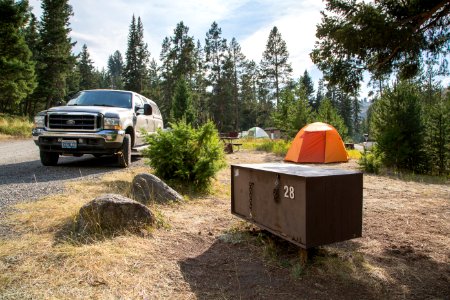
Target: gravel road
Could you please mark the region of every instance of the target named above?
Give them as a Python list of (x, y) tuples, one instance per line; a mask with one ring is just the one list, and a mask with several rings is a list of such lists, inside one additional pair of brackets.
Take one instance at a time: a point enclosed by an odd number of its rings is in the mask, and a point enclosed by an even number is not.
[[(46, 167), (41, 165), (40, 161), (38, 148), (30, 138), (26, 140), (8, 140), (0, 141), (0, 218), (2, 218), (10, 206), (19, 202), (35, 200), (47, 195), (62, 192), (64, 188), (63, 182), (67, 180), (76, 180), (95, 177), (111, 171), (120, 170), (116, 163), (116, 159), (112, 157), (95, 158), (91, 155), (85, 155), (79, 158), (73, 157), (60, 157), (57, 167)], [(140, 156), (132, 156), (132, 166), (141, 165), (145, 162)]]

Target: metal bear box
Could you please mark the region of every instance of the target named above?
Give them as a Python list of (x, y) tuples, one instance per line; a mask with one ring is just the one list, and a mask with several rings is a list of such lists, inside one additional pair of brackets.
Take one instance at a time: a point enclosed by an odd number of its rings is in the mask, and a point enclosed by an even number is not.
[(361, 172), (335, 169), (314, 168), (308, 166), (279, 163), (266, 163), (262, 164), (239, 164), (231, 166), (231, 209), (232, 213), (306, 249), (359, 237), (362, 236), (363, 177)]

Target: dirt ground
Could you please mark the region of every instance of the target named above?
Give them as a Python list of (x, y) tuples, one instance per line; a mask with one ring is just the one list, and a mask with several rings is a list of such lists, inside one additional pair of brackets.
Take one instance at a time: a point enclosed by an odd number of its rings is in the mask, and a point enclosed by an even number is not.
[[(197, 298), (246, 299), (346, 298), (373, 299), (388, 298), (447, 298), (450, 293), (450, 221), (450, 190), (448, 185), (428, 184), (370, 175), (364, 175), (363, 206), (363, 237), (349, 241), (322, 247), (306, 266), (299, 264), (298, 248), (239, 220), (230, 214), (230, 194), (211, 197), (183, 206), (181, 210), (177, 207), (163, 209), (163, 214), (169, 218), (172, 227), (171, 231), (159, 231), (155, 236), (161, 243), (161, 251), (166, 259), (171, 259), (178, 264), (181, 277), (174, 279), (179, 288), (188, 288)], [(267, 153), (242, 151), (227, 156), (230, 163), (278, 162), (280, 158)], [(345, 164), (317, 165), (317, 167), (357, 169), (356, 160)], [(229, 168), (220, 172), (219, 181), (229, 184)]]
[[(98, 189), (99, 183), (87, 181), (70, 183), (70, 195), (49, 197), (21, 209), (30, 213), (16, 220), (23, 233), (16, 239), (4, 240), (4, 252), (0, 254), (0, 298), (11, 299), (33, 298), (38, 299), (213, 299), (447, 299), (450, 294), (450, 188), (448, 184), (431, 184), (401, 180), (386, 176), (364, 175), (363, 206), (363, 237), (335, 244), (319, 247), (306, 265), (300, 263), (299, 248), (251, 225), (232, 215), (230, 211), (230, 169), (226, 168), (219, 173), (215, 188), (215, 194), (203, 197), (193, 197), (182, 204), (157, 205), (163, 224), (148, 236), (121, 236), (87, 245), (61, 244), (54, 239), (83, 203), (93, 198), (90, 190)], [(281, 158), (267, 153), (243, 150), (226, 156), (229, 163), (281, 162)], [(129, 182), (113, 172), (107, 176), (105, 189), (125, 190)], [(325, 168), (357, 169), (357, 162), (316, 166)], [(48, 216), (57, 212), (62, 216), (45, 223)], [(134, 172), (143, 172), (139, 169), (126, 171), (131, 179)]]

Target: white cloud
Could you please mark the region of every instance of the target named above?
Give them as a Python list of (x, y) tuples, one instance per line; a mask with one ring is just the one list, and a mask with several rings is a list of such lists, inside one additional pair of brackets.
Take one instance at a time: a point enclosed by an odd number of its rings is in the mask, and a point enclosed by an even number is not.
[[(124, 55), (127, 45), (128, 32), (132, 15), (140, 16), (144, 26), (145, 40), (148, 44), (152, 57), (158, 60), (161, 49), (161, 44), (164, 37), (171, 36), (177, 23), (181, 21), (190, 28), (189, 34), (204, 43), (205, 36), (213, 21), (217, 22), (222, 29), (223, 36), (230, 40), (234, 36), (242, 46), (244, 54), (249, 58), (259, 62), (265, 47), (269, 33), (273, 26), (277, 26), (287, 44), (295, 77), (301, 75), (305, 69), (314, 70), (309, 54), (313, 48), (315, 37), (315, 26), (320, 20), (320, 11), (324, 5), (322, 1), (312, 0), (281, 0), (277, 1), (267, 0), (174, 0), (170, 1), (126, 0), (78, 0), (69, 2), (73, 7), (74, 16), (70, 20), (72, 31), (71, 38), (78, 43), (73, 50), (77, 55), (80, 51), (83, 44), (87, 44), (90, 55), (96, 66), (100, 68), (106, 66), (108, 57), (118, 49)], [(30, 0), (30, 5), (34, 7), (34, 12), (39, 16), (41, 12), (39, 0)]]

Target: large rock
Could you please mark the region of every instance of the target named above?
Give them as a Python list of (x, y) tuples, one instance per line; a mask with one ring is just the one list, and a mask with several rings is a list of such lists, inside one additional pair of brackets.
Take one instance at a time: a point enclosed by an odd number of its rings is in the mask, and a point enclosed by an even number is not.
[(147, 204), (153, 202), (162, 203), (172, 201), (182, 201), (183, 197), (155, 175), (144, 173), (142, 173), (135, 176), (132, 183), (132, 191), (134, 199), (144, 204)]
[(80, 208), (77, 227), (79, 232), (96, 233), (109, 233), (121, 231), (136, 231), (147, 225), (151, 225), (154, 221), (153, 215), (147, 207), (138, 202), (120, 195), (112, 194), (104, 194), (87, 203)]

